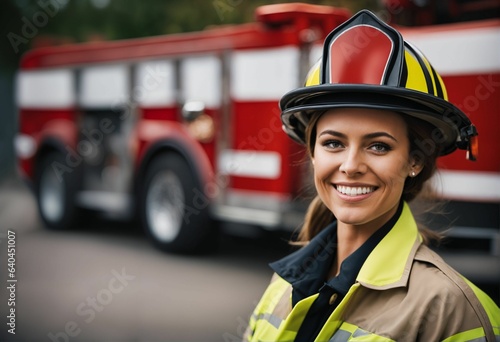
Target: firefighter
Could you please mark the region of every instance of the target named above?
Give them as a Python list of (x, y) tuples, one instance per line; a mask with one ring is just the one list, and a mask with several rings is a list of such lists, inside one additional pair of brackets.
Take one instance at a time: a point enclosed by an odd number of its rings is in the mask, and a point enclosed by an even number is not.
[(477, 153), (476, 129), (464, 113), (447, 100), (446, 88), (440, 77), (425, 57), (396, 31), (367, 10), (358, 13), (330, 33), (324, 43), (322, 59), (310, 71), (305, 86), (285, 94), (280, 101), (281, 114), (284, 130), (290, 137), (306, 146), (312, 163), (317, 196), (310, 205), (297, 242), (303, 246), (290, 255), (270, 265), (275, 274), (251, 318), (244, 339), (252, 341), (467, 341), (500, 341), (500, 310), (493, 300), (448, 265), (426, 245), (434, 237), (431, 231), (418, 227), (408, 206), (435, 171), (437, 157), (449, 154), (458, 148), (467, 150), (468, 159), (475, 160)]

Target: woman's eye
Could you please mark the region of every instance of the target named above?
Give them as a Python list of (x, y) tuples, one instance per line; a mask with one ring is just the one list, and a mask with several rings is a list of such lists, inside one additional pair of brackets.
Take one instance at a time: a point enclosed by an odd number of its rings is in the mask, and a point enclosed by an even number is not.
[(334, 140), (328, 140), (324, 142), (323, 141), (322, 145), (327, 148), (330, 149), (335, 149), (342, 148), (343, 146), (340, 141)]
[(383, 153), (387, 152), (391, 150), (391, 147), (388, 145), (384, 143), (373, 143), (369, 148), (374, 151), (378, 153)]

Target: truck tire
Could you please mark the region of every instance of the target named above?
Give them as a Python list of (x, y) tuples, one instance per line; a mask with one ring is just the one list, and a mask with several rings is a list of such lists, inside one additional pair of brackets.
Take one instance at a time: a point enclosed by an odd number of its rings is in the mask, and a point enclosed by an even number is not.
[(63, 154), (56, 152), (49, 152), (38, 164), (36, 171), (35, 186), (35, 190), (39, 214), (48, 229), (61, 230), (73, 227), (77, 223), (80, 211), (75, 204), (75, 198), (78, 185), (78, 174), (79, 170), (75, 169), (68, 170)]
[(140, 212), (143, 225), (146, 232), (156, 246), (165, 251), (186, 254), (197, 254), (211, 251), (215, 247), (216, 237), (214, 226), (209, 214), (209, 205), (208, 200), (203, 194), (198, 178), (182, 156), (173, 152), (159, 155), (151, 162), (146, 171), (140, 202)]

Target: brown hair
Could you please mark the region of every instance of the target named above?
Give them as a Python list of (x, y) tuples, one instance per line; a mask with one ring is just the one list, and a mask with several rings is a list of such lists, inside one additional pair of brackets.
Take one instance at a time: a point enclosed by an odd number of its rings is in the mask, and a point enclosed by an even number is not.
[[(402, 115), (407, 127), (410, 149), (409, 158), (412, 158), (418, 164), (423, 166), (421, 171), (416, 177), (407, 177), (403, 188), (402, 199), (408, 202), (412, 201), (422, 190), (426, 181), (432, 177), (436, 171), (436, 163), (440, 150), (438, 140), (431, 137), (439, 137), (440, 131), (435, 127), (419, 119), (406, 115)], [(303, 245), (308, 242), (330, 223), (334, 220), (334, 215), (324, 204), (317, 194), (308, 207), (305, 217), (304, 223), (299, 233), (298, 238), (295, 244)], [(319, 119), (324, 112), (313, 113), (305, 132), (306, 136), (306, 147), (310, 158), (314, 157), (314, 148), (316, 141), (316, 126)], [(442, 235), (420, 224), (418, 224), (419, 230), (423, 238), (425, 245), (432, 241), (441, 241)]]

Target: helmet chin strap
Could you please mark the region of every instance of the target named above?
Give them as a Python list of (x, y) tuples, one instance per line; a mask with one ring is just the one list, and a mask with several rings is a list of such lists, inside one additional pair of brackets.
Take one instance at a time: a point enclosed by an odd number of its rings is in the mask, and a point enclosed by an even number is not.
[(475, 126), (471, 124), (470, 126), (465, 127), (460, 130), (460, 141), (457, 142), (457, 148), (467, 151), (467, 159), (472, 161), (476, 161), (478, 156), (479, 148), (478, 134), (477, 130)]

